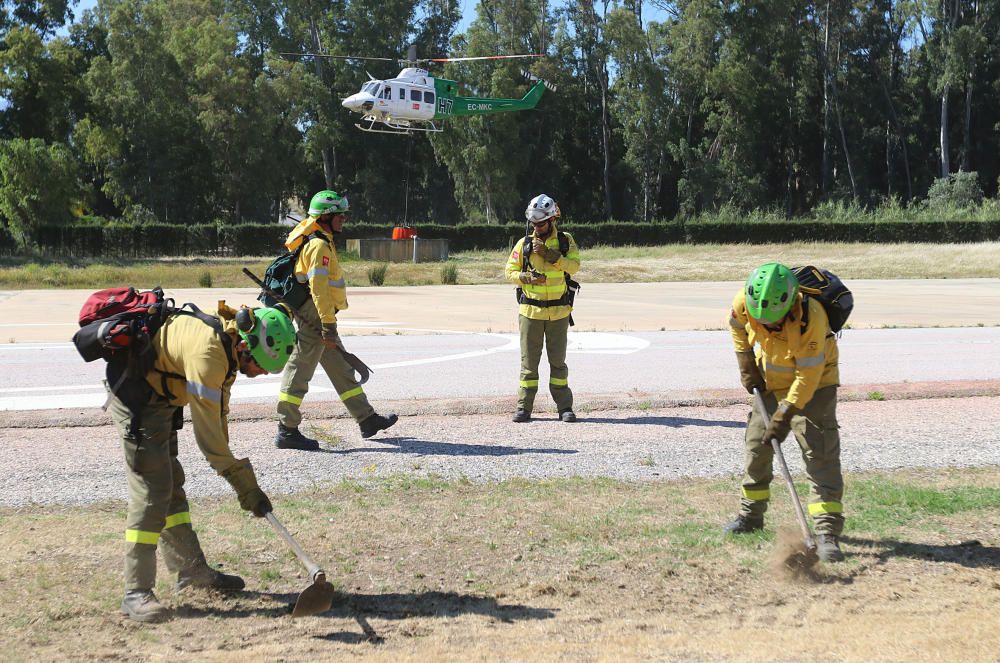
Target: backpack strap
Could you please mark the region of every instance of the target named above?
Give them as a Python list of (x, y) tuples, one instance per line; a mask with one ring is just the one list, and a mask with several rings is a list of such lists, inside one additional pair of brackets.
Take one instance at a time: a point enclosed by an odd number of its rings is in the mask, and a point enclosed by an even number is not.
[[(526, 234), (524, 240), (522, 247), (522, 271), (529, 271), (530, 267), (529, 259), (533, 249), (532, 238), (532, 234)], [(557, 236), (560, 252), (563, 257), (567, 256), (569, 249), (569, 240), (567, 235), (562, 231), (558, 231)]]

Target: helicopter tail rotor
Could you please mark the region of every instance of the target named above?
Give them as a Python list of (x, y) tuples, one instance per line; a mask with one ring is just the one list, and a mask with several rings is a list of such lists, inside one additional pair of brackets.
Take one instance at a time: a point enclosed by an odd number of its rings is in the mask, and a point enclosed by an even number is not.
[(524, 77), (528, 80), (534, 82), (541, 82), (544, 84), (545, 88), (553, 92), (556, 92), (557, 86), (550, 82), (537, 76), (526, 70), (522, 69), (521, 72)]

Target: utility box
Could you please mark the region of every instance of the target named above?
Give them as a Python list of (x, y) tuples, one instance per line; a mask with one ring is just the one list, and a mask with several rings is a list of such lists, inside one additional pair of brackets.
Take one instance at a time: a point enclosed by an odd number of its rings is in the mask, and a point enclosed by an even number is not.
[(357, 252), (361, 259), (379, 262), (428, 262), (445, 261), (449, 258), (448, 239), (422, 239), (416, 237), (409, 239), (346, 239), (346, 247), (348, 251)]

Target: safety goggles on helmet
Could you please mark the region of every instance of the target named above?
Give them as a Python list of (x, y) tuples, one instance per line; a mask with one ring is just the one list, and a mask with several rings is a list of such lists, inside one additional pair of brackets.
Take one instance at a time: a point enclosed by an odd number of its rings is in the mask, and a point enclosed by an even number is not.
[(525, 211), (525, 215), (527, 220), (532, 223), (541, 223), (547, 220), (556, 218), (560, 216), (560, 211), (557, 203), (549, 196), (545, 194), (540, 194), (532, 199), (529, 203)]
[(766, 323), (776, 323), (783, 319), (793, 305), (799, 289), (798, 280), (788, 267), (779, 263), (767, 263), (754, 270), (746, 281), (744, 292), (747, 313), (756, 320)]
[(336, 192), (331, 190), (323, 190), (314, 195), (311, 200), (308, 213), (312, 216), (321, 216), (327, 214), (341, 214), (346, 213), (349, 209), (349, 203), (346, 197), (342, 196)]
[(265, 307), (253, 310), (253, 326), (247, 331), (240, 330), (239, 335), (247, 343), (252, 359), (267, 373), (278, 373), (282, 371), (296, 345), (296, 334), (290, 318), (280, 309)]

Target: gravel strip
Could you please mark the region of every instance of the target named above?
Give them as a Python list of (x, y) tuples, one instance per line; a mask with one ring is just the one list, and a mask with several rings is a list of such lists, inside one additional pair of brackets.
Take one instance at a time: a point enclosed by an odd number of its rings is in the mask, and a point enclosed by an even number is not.
[[(230, 432), (235, 455), (251, 457), (263, 489), (272, 495), (288, 494), (313, 486), (345, 479), (360, 481), (396, 475), (465, 478), (477, 482), (524, 478), (599, 476), (634, 481), (669, 480), (687, 477), (734, 477), (741, 475), (743, 430), (748, 409), (743, 405), (578, 412), (582, 421), (575, 424), (560, 423), (550, 414), (529, 424), (513, 424), (507, 415), (450, 416), (426, 415), (403, 417), (393, 429), (363, 441), (353, 423), (343, 419), (308, 419), (302, 430), (336, 441), (317, 452), (278, 450), (271, 443), (276, 424), (266, 421), (231, 423)], [(969, 398), (842, 402), (839, 407), (845, 472), (910, 468), (1000, 466), (1000, 396)], [(0, 429), (0, 507), (58, 504), (75, 505), (126, 498), (123, 462), (115, 430), (110, 426)], [(228, 484), (214, 473), (198, 451), (189, 423), (180, 434), (180, 459), (186, 471), (188, 496), (232, 495)], [(801, 471), (800, 453), (786, 443), (787, 455), (793, 473)]]

